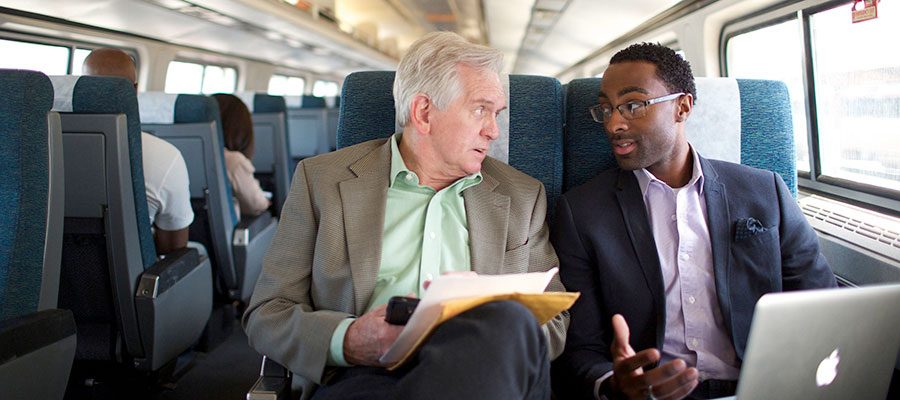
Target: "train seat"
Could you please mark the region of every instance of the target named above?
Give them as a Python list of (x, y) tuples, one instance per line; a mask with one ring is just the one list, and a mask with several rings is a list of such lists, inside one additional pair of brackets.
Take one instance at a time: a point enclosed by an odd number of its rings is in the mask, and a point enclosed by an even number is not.
[(291, 165), (291, 172), (298, 162), (304, 158), (328, 152), (334, 149), (335, 145), (336, 119), (336, 110), (327, 106), (326, 98), (309, 95), (302, 96), (286, 96), (288, 111), (288, 128), (290, 155), (292, 159)]
[(51, 110), (54, 89), (48, 78), (39, 72), (19, 70), (0, 70), (0, 131), (3, 146), (0, 150), (0, 168), (3, 178), (0, 182), (0, 295), (0, 399), (63, 399), (76, 350), (76, 326), (72, 311), (56, 309), (59, 285), (64, 192), (62, 148), (59, 115)]
[(212, 97), (197, 95), (146, 92), (138, 95), (144, 130), (164, 139), (176, 146), (183, 154), (189, 173), (191, 200), (195, 218), (190, 228), (190, 240), (202, 243), (210, 252), (213, 263), (217, 292), (229, 299), (245, 302), (249, 300), (262, 266), (262, 259), (274, 235), (278, 219), (266, 212), (254, 217), (244, 216), (238, 220), (233, 204), (232, 190), (226, 174), (224, 159), (224, 145), (218, 103)]
[[(687, 138), (703, 156), (735, 162), (779, 173), (796, 198), (797, 184), (790, 100), (786, 85), (780, 81), (724, 78), (696, 78), (697, 100), (686, 127)], [(603, 124), (593, 121), (588, 108), (598, 103), (601, 78), (574, 79), (567, 85), (564, 169), (564, 192), (587, 181), (598, 173), (616, 165)]]
[(78, 361), (120, 364), (138, 371), (158, 371), (190, 348), (201, 335), (212, 308), (212, 283), (210, 263), (193, 249), (183, 249), (157, 257), (149, 220), (143, 173), (140, 123), (134, 87), (123, 78), (83, 76), (53, 76), (51, 80), (55, 89), (54, 110), (60, 112), (66, 181), (62, 274), (59, 303), (74, 312), (79, 334), (76, 357)]
[[(509, 111), (502, 113), (499, 121), (501, 136), (491, 145), (490, 154), (539, 180), (544, 184), (548, 201), (548, 215), (561, 190), (562, 182), (562, 148), (563, 94), (561, 86), (555, 78), (523, 75), (510, 75), (508, 81)], [(394, 76), (394, 71), (353, 72), (344, 81), (337, 135), (337, 147), (342, 148), (370, 140), (387, 137), (399, 129), (396, 125), (392, 88)], [(263, 358), (260, 377), (248, 393), (247, 399), (264, 399), (286, 393), (292, 374), (274, 360)], [(307, 382), (298, 382), (308, 396), (311, 385)]]
[(276, 215), (279, 214), (290, 188), (291, 176), (289, 154), (287, 144), (287, 109), (284, 97), (255, 92), (237, 92), (236, 96), (242, 99), (251, 112), (254, 134), (254, 156), (252, 160), (255, 170), (255, 175), (263, 189), (273, 194), (272, 199)]

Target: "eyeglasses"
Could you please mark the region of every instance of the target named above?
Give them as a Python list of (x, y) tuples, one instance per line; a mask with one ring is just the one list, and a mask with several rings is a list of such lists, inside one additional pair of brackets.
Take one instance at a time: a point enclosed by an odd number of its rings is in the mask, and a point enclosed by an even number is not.
[[(647, 106), (672, 100), (678, 98), (686, 93), (680, 92), (642, 101), (632, 101), (618, 105), (615, 108), (625, 119), (630, 120), (641, 118), (645, 116), (647, 112)], [(590, 107), (589, 110), (593, 119), (597, 122), (602, 123), (608, 120), (612, 117), (613, 107), (605, 104), (599, 104)]]

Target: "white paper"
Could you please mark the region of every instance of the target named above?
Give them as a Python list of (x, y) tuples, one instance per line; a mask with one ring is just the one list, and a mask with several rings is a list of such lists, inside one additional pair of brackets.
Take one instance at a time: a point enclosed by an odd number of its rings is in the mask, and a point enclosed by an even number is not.
[(543, 292), (554, 275), (558, 272), (558, 268), (553, 268), (545, 272), (496, 275), (445, 275), (435, 278), (430, 284), (419, 304), (395, 342), (379, 360), (384, 365), (392, 365), (399, 361), (424, 333), (427, 329), (440, 315), (441, 310), (440, 303), (452, 299), (480, 296), (517, 293), (531, 294)]

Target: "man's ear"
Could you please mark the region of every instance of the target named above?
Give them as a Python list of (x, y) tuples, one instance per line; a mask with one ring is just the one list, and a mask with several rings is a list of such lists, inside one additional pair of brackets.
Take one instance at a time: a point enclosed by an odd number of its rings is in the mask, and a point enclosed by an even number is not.
[(693, 96), (689, 93), (682, 96), (677, 100), (676, 119), (677, 122), (681, 123), (685, 122), (692, 111), (693, 105)]
[(423, 94), (417, 94), (413, 99), (410, 105), (410, 122), (418, 132), (426, 134), (430, 132), (430, 122), (431, 112), (434, 108), (432, 103), (429, 97)]

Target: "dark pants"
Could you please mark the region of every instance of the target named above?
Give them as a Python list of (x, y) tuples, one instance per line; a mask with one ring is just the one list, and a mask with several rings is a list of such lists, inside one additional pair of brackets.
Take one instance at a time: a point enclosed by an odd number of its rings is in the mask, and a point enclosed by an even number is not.
[(714, 399), (724, 397), (734, 396), (737, 388), (737, 381), (716, 380), (713, 379), (709, 380), (701, 381), (688, 397), (690, 399), (700, 400), (707, 399)]
[(313, 400), (350, 399), (489, 399), (493, 400), (514, 399), (536, 399), (550, 399), (549, 364), (545, 336), (529, 310), (515, 302), (504, 301), (485, 304), (463, 313), (440, 325), (420, 349), (414, 359), (401, 369), (391, 372), (382, 368), (366, 367), (345, 368), (317, 390)]

